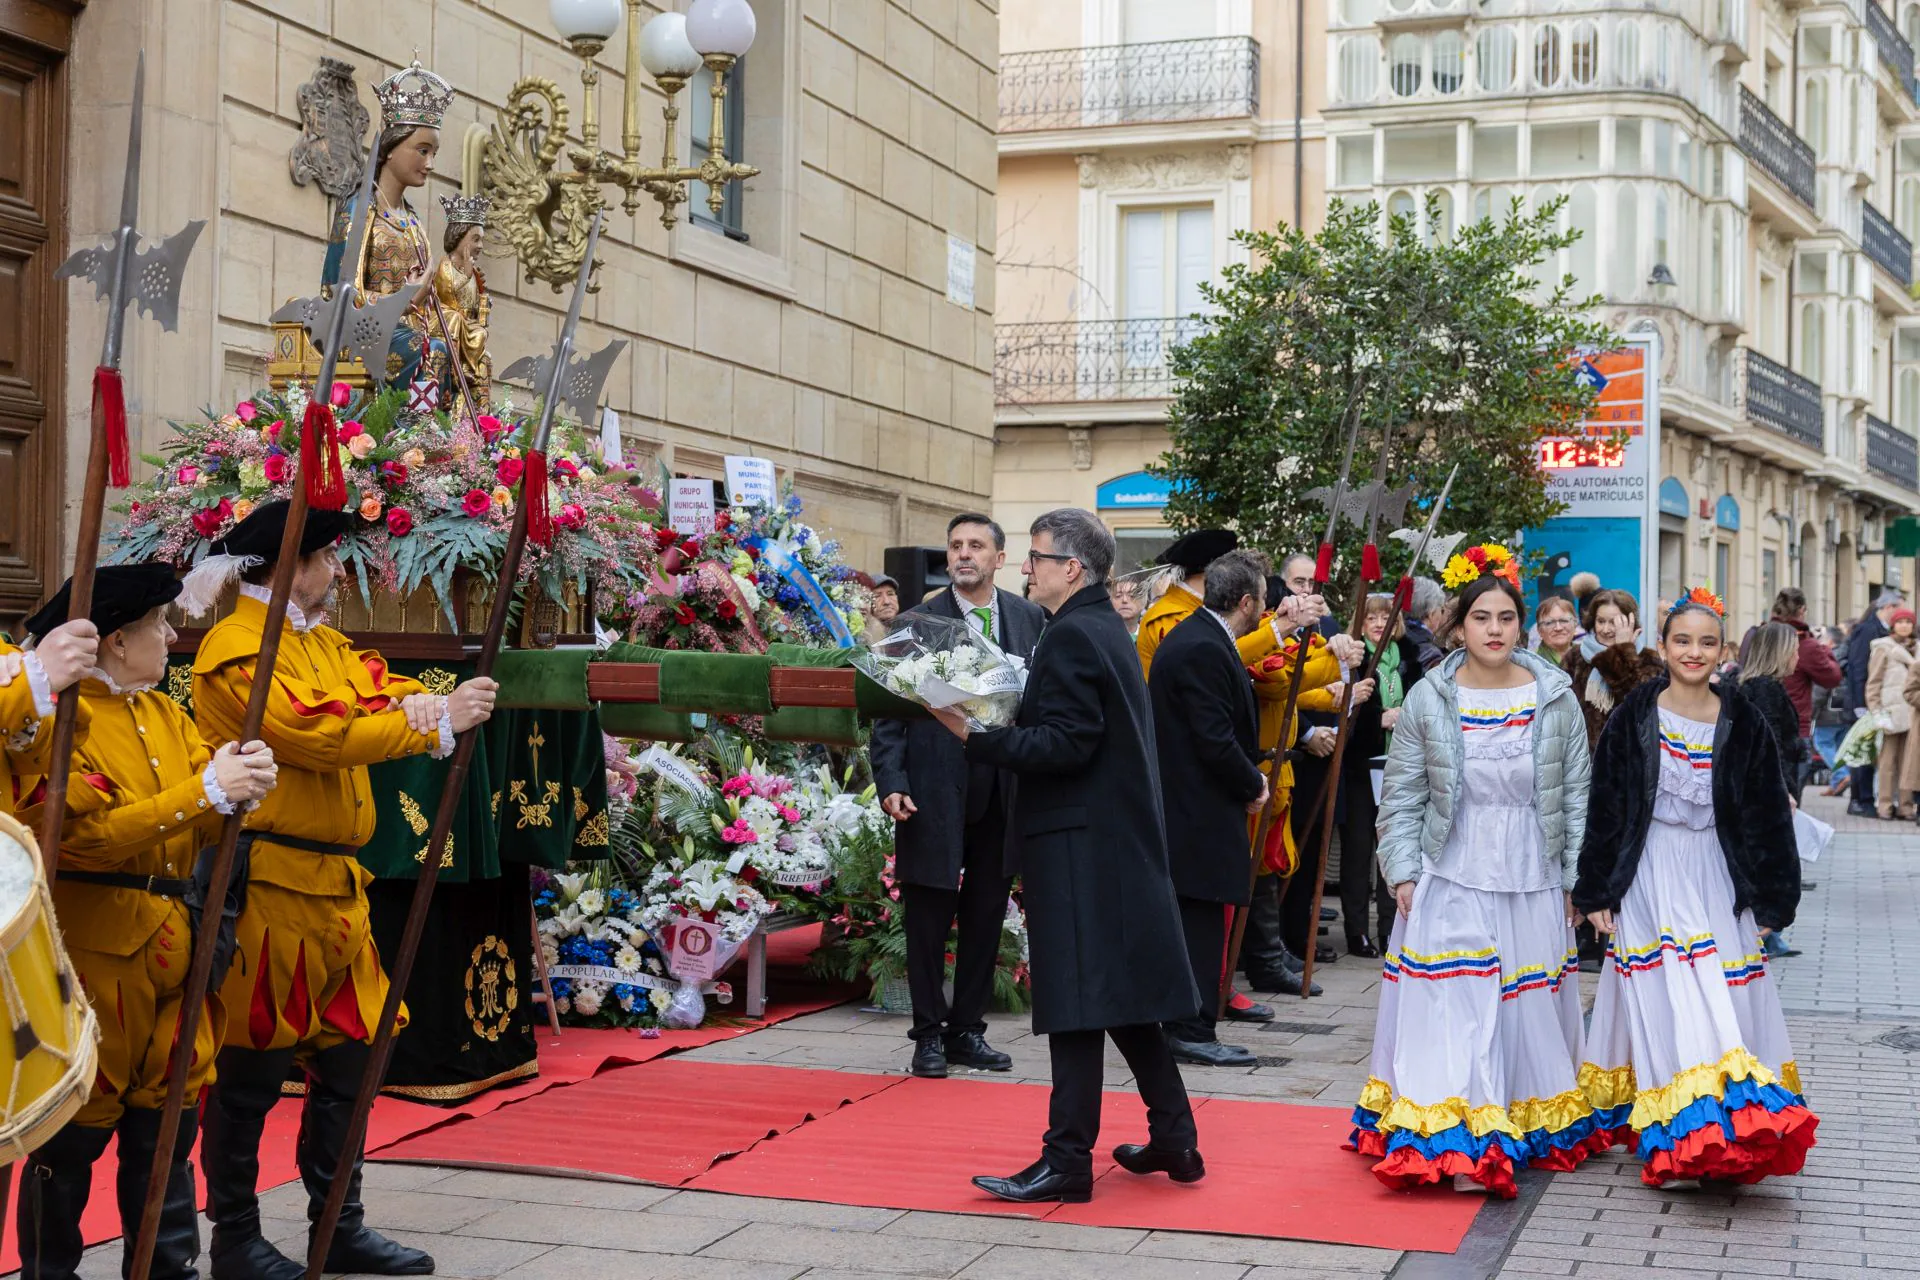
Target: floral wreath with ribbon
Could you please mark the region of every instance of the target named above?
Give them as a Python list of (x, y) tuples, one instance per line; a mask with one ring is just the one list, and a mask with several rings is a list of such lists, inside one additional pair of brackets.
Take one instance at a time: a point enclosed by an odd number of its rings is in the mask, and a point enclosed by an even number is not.
[(1483, 543), (1451, 556), (1442, 573), (1442, 583), (1448, 590), (1457, 591), (1487, 574), (1504, 579), (1516, 589), (1521, 589), (1518, 561), (1505, 546), (1497, 543)]
[(1698, 609), (1711, 612), (1724, 621), (1726, 613), (1726, 605), (1722, 598), (1705, 586), (1692, 588), (1674, 602), (1667, 611), (1668, 617), (1685, 609)]

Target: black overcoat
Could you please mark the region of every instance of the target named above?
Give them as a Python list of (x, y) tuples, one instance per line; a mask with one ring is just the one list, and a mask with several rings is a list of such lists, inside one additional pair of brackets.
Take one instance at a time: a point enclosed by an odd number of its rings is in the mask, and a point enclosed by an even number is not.
[(1016, 726), (973, 733), (966, 743), (966, 758), (1011, 769), (1021, 778), (1011, 820), (1021, 842), (1020, 869), (1030, 937), (1034, 1031), (1044, 1034), (1174, 1021), (1197, 1015), (1200, 1005), (1169, 873), (1152, 713), (1137, 653), (1103, 586), (1087, 586), (1055, 612), (1035, 653)]
[[(896, 877), (904, 882), (953, 891), (959, 887), (966, 826), (983, 818), (989, 805), (1007, 805), (1017, 784), (1011, 774), (985, 765), (970, 766), (959, 740), (934, 720), (879, 719), (875, 721), (870, 744), (870, 760), (878, 796), (899, 792), (911, 796), (918, 810), (913, 817), (895, 826)], [(1025, 659), (1032, 654), (1046, 617), (1039, 607), (1011, 592), (996, 590), (1000, 634), (994, 639), (1005, 652)], [(942, 591), (908, 611), (955, 619), (962, 617), (952, 590)], [(1015, 854), (1012, 830), (1009, 826), (1003, 870), (1012, 875)]]
[[(1735, 889), (1735, 913), (1751, 908), (1758, 926), (1783, 930), (1793, 922), (1800, 894), (1800, 863), (1779, 748), (1761, 710), (1735, 686), (1718, 686), (1721, 703), (1715, 729), (1711, 782), (1716, 833)], [(1670, 682), (1664, 675), (1636, 687), (1608, 718), (1593, 759), (1589, 809), (1572, 900), (1582, 914), (1618, 909), (1637, 872), (1651, 823), (1660, 765), (1658, 697)]]
[(1249, 901), (1249, 842), (1246, 805), (1259, 797), (1263, 783), (1258, 742), (1258, 710), (1248, 673), (1224, 624), (1202, 608), (1175, 626), (1155, 653), (1150, 690), (1172, 879), (1177, 895), (1195, 900), (1246, 905)]

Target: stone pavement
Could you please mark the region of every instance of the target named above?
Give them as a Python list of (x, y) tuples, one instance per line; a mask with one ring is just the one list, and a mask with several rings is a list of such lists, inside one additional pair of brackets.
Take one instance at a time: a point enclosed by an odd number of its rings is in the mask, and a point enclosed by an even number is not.
[[(1485, 1208), (1460, 1255), (1411, 1254), (1291, 1241), (1072, 1226), (996, 1217), (908, 1212), (669, 1190), (627, 1183), (371, 1164), (367, 1197), (374, 1223), (436, 1254), (441, 1275), (493, 1280), (789, 1280), (793, 1277), (929, 1276), (981, 1280), (1148, 1280), (1299, 1280), (1306, 1277), (1448, 1280), (1558, 1276), (1691, 1280), (1920, 1274), (1909, 1250), (1920, 1226), (1920, 1100), (1912, 1075), (1920, 1040), (1920, 930), (1920, 835), (1912, 825), (1846, 818), (1839, 803), (1809, 796), (1810, 807), (1842, 830), (1790, 935), (1805, 954), (1776, 964), (1810, 1101), (1823, 1122), (1805, 1174), (1731, 1194), (1669, 1194), (1646, 1189), (1623, 1151), (1591, 1161), (1575, 1174), (1524, 1176), (1522, 1199)], [(1327, 994), (1319, 1000), (1277, 999), (1278, 1020), (1265, 1030), (1231, 1029), (1263, 1059), (1243, 1072), (1188, 1068), (1188, 1086), (1197, 1093), (1350, 1107), (1365, 1076), (1379, 968), (1343, 959), (1320, 973)], [(910, 1053), (901, 1018), (862, 1012), (849, 1004), (695, 1052), (691, 1058), (903, 1073)], [(989, 1038), (1016, 1058), (1013, 1073), (974, 1078), (1046, 1082), (1046, 1046), (1016, 1018), (996, 1018)], [(265, 1198), (273, 1236), (292, 1251), (304, 1243), (303, 1196), (285, 1187)], [(117, 1276), (118, 1242), (90, 1253), (83, 1280)], [(1108, 1088), (1126, 1087), (1124, 1064), (1109, 1053)]]

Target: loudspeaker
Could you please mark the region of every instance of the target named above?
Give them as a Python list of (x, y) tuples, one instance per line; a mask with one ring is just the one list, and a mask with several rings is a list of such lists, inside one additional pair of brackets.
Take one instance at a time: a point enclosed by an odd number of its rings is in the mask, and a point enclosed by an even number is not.
[(929, 593), (950, 587), (952, 583), (947, 571), (945, 547), (889, 547), (884, 550), (884, 571), (897, 581), (902, 608), (910, 608), (922, 601)]

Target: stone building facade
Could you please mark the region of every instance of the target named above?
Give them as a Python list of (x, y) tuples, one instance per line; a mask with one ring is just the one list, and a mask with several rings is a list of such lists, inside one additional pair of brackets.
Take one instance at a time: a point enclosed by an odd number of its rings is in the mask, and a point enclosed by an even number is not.
[[(770, 456), (810, 505), (814, 521), (845, 539), (854, 564), (877, 569), (884, 545), (939, 539), (949, 512), (983, 505), (991, 488), (998, 7), (982, 0), (755, 0), (760, 35), (744, 66), (742, 159), (764, 171), (744, 185), (744, 242), (702, 225), (663, 230), (651, 198), (633, 216), (613, 207), (602, 240), (601, 290), (588, 301), (583, 343), (624, 335), (631, 344), (609, 387), (631, 457), (662, 460), (679, 473), (716, 475), (724, 453)], [(580, 64), (554, 34), (544, 0), (287, 0), (267, 7), (235, 0), (23, 0), (0, 11), (0, 74), (12, 87), (0, 120), (0, 253), (13, 269), (0, 274), (0, 310), (19, 318), (1, 338), (0, 478), (0, 618), (18, 616), (64, 575), (88, 437), (90, 376), (99, 349), (103, 309), (87, 290), (50, 279), (68, 249), (103, 239), (117, 218), (134, 56), (144, 43), (148, 57), (141, 225), (151, 236), (198, 217), (211, 220), (184, 284), (179, 333), (133, 321), (125, 354), (136, 450), (158, 444), (166, 424), (263, 385), (272, 310), (317, 288), (331, 208), (322, 191), (290, 180), (289, 153), (303, 136), (298, 95), (325, 56), (353, 63), (360, 101), (378, 117), (370, 86), (417, 57), (457, 88), (433, 182), (414, 198), (438, 250), (439, 196), (476, 188), (479, 145), (515, 80), (533, 74), (556, 82), (580, 119)], [(495, 303), (490, 339), (497, 366), (551, 345), (568, 298), (522, 276), (511, 256), (484, 260)], [(625, 40), (618, 36), (600, 57), (599, 114), (618, 135)], [(645, 155), (658, 154), (662, 96), (649, 80), (640, 111)], [(973, 258), (972, 305), (949, 300), (950, 266)]]

